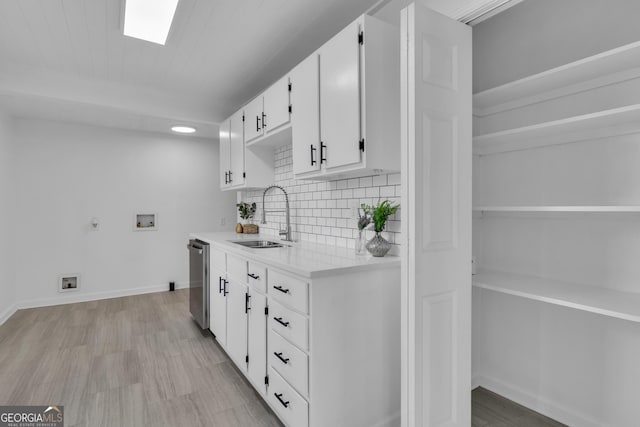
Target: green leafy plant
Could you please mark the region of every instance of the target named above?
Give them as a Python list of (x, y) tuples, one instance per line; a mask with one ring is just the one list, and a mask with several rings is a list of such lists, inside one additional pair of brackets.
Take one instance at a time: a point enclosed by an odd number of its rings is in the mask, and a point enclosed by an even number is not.
[(241, 218), (245, 220), (252, 219), (254, 216), (256, 212), (257, 206), (255, 202), (250, 204), (245, 202), (241, 202), (236, 204), (237, 207)]
[(364, 204), (361, 205), (366, 215), (370, 216), (373, 222), (374, 226), (374, 230), (378, 233), (383, 231), (385, 227), (387, 221), (390, 217), (396, 213), (400, 206), (399, 204), (392, 204), (388, 199), (383, 201), (379, 201), (376, 206), (371, 206)]

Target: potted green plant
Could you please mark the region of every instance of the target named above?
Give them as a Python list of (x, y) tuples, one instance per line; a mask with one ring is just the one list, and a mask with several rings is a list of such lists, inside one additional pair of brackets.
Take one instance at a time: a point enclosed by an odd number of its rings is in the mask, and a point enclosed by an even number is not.
[(393, 204), (388, 200), (380, 201), (376, 206), (363, 205), (363, 207), (365, 214), (369, 215), (374, 226), (375, 235), (366, 245), (367, 250), (375, 257), (384, 257), (391, 248), (391, 244), (387, 240), (382, 237), (381, 233), (385, 228), (387, 220), (396, 213), (400, 206), (399, 204)]
[(257, 206), (255, 202), (250, 204), (245, 202), (241, 202), (236, 204), (239, 212), (240, 218), (248, 222), (243, 225), (239, 223), (236, 227), (236, 232), (250, 234), (254, 234), (258, 232), (258, 226), (251, 223), (251, 222), (256, 212)]

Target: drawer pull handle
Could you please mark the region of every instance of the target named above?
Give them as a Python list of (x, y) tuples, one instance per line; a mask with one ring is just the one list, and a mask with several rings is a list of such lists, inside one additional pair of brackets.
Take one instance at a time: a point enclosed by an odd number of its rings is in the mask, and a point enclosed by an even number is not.
[(222, 293), (223, 289), (222, 290), (223, 279), (220, 275), (219, 278), (219, 293)]
[(282, 319), (282, 317), (274, 317), (273, 319), (277, 322), (286, 327), (288, 327), (289, 323), (290, 322), (284, 322)]
[(274, 395), (282, 405), (286, 408), (289, 406), (290, 402), (288, 401), (285, 402), (282, 398), (283, 394), (282, 393), (278, 394), (279, 393), (274, 393)]
[(275, 285), (277, 286), (273, 286), (273, 288), (283, 293), (289, 293), (289, 289), (286, 289), (279, 285)]
[(259, 280), (260, 278), (260, 276), (252, 274), (253, 273), (248, 273), (248, 277), (249, 277), (255, 280)]
[(279, 359), (285, 364), (288, 364), (289, 358), (283, 358), (282, 356), (282, 352), (278, 353), (279, 352), (274, 352), (274, 355)]

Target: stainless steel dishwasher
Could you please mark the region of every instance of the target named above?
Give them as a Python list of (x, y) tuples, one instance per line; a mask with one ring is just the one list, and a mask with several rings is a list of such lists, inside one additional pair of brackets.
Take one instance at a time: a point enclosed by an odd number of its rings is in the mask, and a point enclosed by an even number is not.
[(190, 313), (198, 325), (203, 329), (209, 328), (209, 244), (196, 239), (192, 239), (187, 246), (189, 253), (189, 301)]

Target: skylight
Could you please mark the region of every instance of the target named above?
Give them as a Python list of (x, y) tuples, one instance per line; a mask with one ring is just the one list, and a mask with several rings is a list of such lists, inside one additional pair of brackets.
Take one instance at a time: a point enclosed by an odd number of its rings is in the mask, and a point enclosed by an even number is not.
[(163, 45), (165, 44), (179, 0), (125, 0), (124, 35)]

